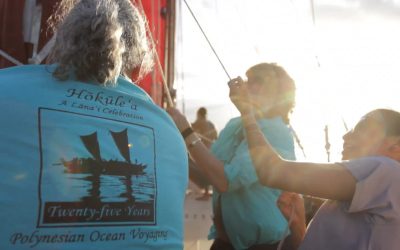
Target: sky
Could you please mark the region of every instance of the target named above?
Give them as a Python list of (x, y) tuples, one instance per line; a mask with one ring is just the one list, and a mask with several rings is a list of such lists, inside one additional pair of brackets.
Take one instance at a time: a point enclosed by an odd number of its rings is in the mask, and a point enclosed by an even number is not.
[[(327, 161), (326, 144), (324, 129), (327, 125), (332, 162), (341, 160), (342, 136), (346, 131), (345, 125), (350, 129), (364, 113), (376, 108), (391, 108), (400, 110), (400, 103), (397, 96), (400, 91), (400, 59), (400, 0), (280, 0), (186, 0), (227, 70), (230, 77), (241, 75), (252, 65), (261, 62), (275, 62), (284, 67), (296, 82), (297, 90), (296, 107), (293, 112), (291, 122), (305, 150), (306, 158), (298, 151), (299, 160)], [(227, 76), (200, 31), (184, 2), (178, 6), (177, 41), (176, 70), (177, 105), (187, 116), (190, 121), (194, 121), (197, 108), (201, 106), (208, 108), (209, 118), (221, 130), (228, 120), (239, 114), (228, 98)]]

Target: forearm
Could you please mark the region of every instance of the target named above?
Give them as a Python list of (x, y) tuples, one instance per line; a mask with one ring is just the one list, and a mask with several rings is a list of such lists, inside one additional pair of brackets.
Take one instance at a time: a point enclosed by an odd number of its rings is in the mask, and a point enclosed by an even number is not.
[(265, 138), (261, 130), (257, 125), (257, 121), (254, 115), (250, 113), (243, 115), (242, 116), (243, 125), (246, 132), (248, 145), (251, 158), (259, 179), (262, 184), (268, 186), (274, 186), (276, 182), (276, 178), (280, 176), (280, 171), (283, 171), (280, 167), (284, 161), (279, 155), (272, 147), (269, 143)]
[(259, 128), (253, 115), (242, 115), (242, 118), (246, 132), (250, 154), (256, 171), (261, 184), (267, 186), (297, 193), (306, 194), (327, 199), (342, 200), (351, 200), (353, 196), (355, 188), (355, 178), (345, 169), (341, 166), (333, 164), (305, 163), (286, 161), (279, 156), (268, 142)]
[(261, 184), (272, 187), (297, 193), (308, 194), (319, 197), (338, 200), (351, 200), (355, 191), (356, 180), (349, 171), (342, 166), (331, 164), (305, 163), (299, 163), (283, 160), (274, 150), (268, 142), (259, 128), (253, 113), (255, 107), (250, 100), (250, 95), (246, 85), (241, 78), (235, 78), (228, 83), (230, 88), (230, 97), (232, 101), (240, 111), (246, 133), (251, 158)]
[(188, 146), (187, 147), (191, 157), (196, 164), (206, 176), (210, 182), (217, 191), (221, 193), (226, 191), (228, 187), (228, 182), (225, 176), (223, 163), (217, 159), (214, 155), (211, 154), (209, 150), (202, 142), (198, 142), (193, 145), (189, 145), (193, 142), (198, 140), (200, 138), (194, 133), (185, 139)]
[(290, 227), (291, 234), (287, 240), (290, 240), (290, 246), (292, 246), (292, 249), (297, 249), (300, 247), (301, 243), (304, 239), (306, 231), (306, 226), (304, 222), (300, 222), (298, 223), (292, 223), (292, 225)]

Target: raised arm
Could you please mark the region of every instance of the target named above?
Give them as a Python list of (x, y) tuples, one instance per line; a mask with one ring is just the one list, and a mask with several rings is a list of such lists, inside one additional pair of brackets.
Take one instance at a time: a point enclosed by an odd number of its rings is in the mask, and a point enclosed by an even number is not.
[[(186, 145), (191, 157), (206, 176), (210, 182), (217, 191), (221, 193), (227, 191), (228, 187), (228, 181), (225, 176), (223, 163), (216, 158), (201, 141), (200, 137), (196, 133), (192, 133), (185, 138)], [(187, 120), (177, 109), (173, 108), (169, 108), (167, 111), (170, 115), (176, 124), (178, 128), (181, 132), (185, 131), (188, 128), (190, 128), (190, 124)]]
[(259, 128), (257, 124), (254, 112), (249, 102), (249, 96), (246, 85), (239, 78), (230, 83), (230, 97), (232, 101), (240, 111), (247, 136), (248, 144), (251, 157), (260, 181), (263, 185), (288, 191), (316, 196), (322, 198), (338, 200), (351, 200), (355, 190), (356, 180), (344, 167), (338, 164), (330, 164), (308, 163), (286, 161), (279, 156), (271, 146)]

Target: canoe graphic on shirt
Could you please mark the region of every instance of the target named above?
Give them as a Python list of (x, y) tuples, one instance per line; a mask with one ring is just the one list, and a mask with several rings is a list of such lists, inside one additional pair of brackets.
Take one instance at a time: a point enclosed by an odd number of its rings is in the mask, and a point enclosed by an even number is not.
[(120, 153), (125, 160), (126, 161), (112, 160), (106, 160), (102, 159), (97, 135), (97, 132), (87, 135), (80, 136), (80, 138), (85, 147), (92, 156), (94, 158), (80, 158), (76, 157), (68, 161), (62, 158), (61, 162), (64, 166), (65, 172), (77, 174), (95, 174), (119, 176), (136, 175), (140, 175), (144, 174), (145, 164), (137, 163), (138, 162), (132, 163), (130, 157), (127, 128), (119, 132), (114, 132), (110, 130), (113, 139)]

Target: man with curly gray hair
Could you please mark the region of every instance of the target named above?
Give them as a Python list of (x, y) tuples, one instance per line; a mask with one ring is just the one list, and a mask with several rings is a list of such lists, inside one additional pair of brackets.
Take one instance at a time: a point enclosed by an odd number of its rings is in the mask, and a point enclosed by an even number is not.
[(184, 142), (178, 130), (165, 111), (155, 105), (147, 94), (125, 76), (134, 70), (145, 74), (150, 69), (152, 57), (147, 39), (144, 20), (137, 8), (128, 0), (62, 0), (50, 21), (57, 40), (49, 58), (50, 65), (33, 65), (16, 67), (0, 70), (0, 103), (3, 118), (0, 133), (0, 209), (0, 249), (100, 249), (104, 250), (125, 249), (183, 249), (183, 205), (187, 179), (187, 155)]
[(142, 73), (147, 73), (152, 66), (151, 55), (147, 41), (144, 22), (142, 17), (136, 8), (128, 0), (103, 1), (81, 0), (63, 0), (59, 5), (54, 15), (50, 18), (49, 22), (50, 26), (56, 34), (56, 42), (48, 61), (55, 63), (59, 63), (53, 75), (60, 80), (66, 79), (71, 69), (75, 70), (77, 77), (81, 80), (94, 80), (102, 84), (115, 84), (119, 75), (129, 72), (136, 68), (141, 67)]

